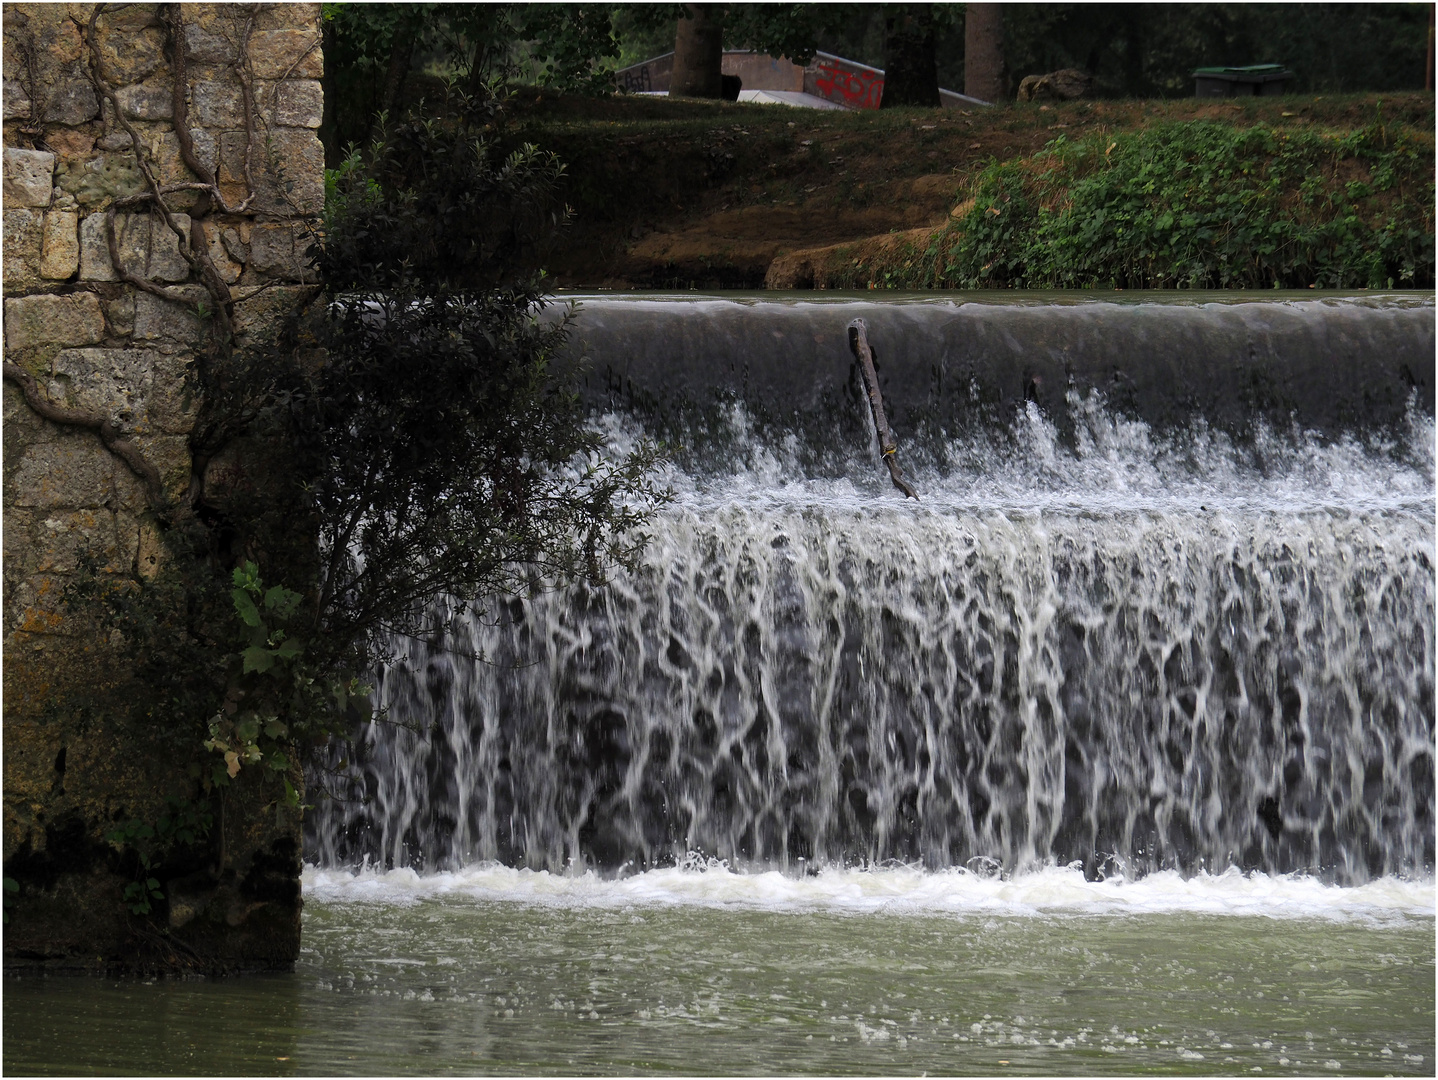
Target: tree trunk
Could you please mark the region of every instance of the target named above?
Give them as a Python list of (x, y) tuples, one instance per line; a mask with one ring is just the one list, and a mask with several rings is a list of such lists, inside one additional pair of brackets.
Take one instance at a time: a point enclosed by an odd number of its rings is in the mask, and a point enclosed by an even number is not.
[(1003, 52), (1003, 17), (1001, 5), (988, 3), (979, 4), (971, 3), (966, 5), (965, 26), (965, 94), (992, 103), (1007, 98), (1006, 75)]
[(880, 104), (881, 108), (901, 106), (940, 107), (935, 39), (931, 4), (892, 5), (885, 15), (885, 78)]
[(723, 5), (711, 4), (687, 4), (688, 17), (678, 20), (672, 72), (669, 95), (720, 99), (722, 91)]
[(1435, 7), (1430, 4), (1430, 15), (1428, 31), (1426, 64), (1424, 89), (1429, 92), (1433, 92), (1435, 85)]
[(393, 121), (405, 80), (408, 74), (415, 41), (414, 29), (407, 20), (402, 20), (395, 28), (391, 44), (391, 51), (382, 94), (381, 108)]

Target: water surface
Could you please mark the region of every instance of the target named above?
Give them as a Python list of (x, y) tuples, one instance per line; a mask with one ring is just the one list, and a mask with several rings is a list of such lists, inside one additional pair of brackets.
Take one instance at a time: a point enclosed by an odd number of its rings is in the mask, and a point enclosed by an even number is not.
[(613, 880), (484, 866), (447, 874), (306, 871), (305, 951), (294, 975), (214, 982), (141, 984), (59, 979), (10, 982), (6, 985), (4, 1067), (9, 1074), (617, 1074), (1135, 1074), (1432, 1075), (1434, 1057), (1433, 883), (1389, 879), (1344, 889), (1297, 877), (1153, 874), (1134, 882), (1086, 882), (1078, 869), (1053, 868), (1013, 878), (898, 868), (798, 876), (740, 872), (697, 858), (687, 865)]

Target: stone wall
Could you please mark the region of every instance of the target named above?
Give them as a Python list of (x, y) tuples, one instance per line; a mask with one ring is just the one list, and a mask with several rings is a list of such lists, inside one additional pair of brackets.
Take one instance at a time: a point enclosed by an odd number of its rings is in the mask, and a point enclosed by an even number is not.
[[(324, 198), (319, 4), (135, 4), (96, 8), (87, 4), (4, 4), (4, 225), (4, 854), (7, 885), (6, 967), (124, 968), (157, 925), (166, 949), (208, 971), (287, 966), (298, 950), (299, 817), (243, 783), (230, 790), (216, 837), (220, 861), (165, 882), (160, 924), (140, 925), (121, 901), (129, 875), (105, 833), (119, 821), (156, 818), (166, 794), (194, 784), (178, 772), (186, 758), (155, 732), (74, 704), (123, 691), (126, 673), (90, 624), (78, 623), (61, 598), (82, 554), (98, 555), (110, 573), (153, 576), (167, 557), (157, 506), (182, 503), (195, 488), (191, 436), (198, 404), (191, 373), (223, 288), (237, 348), (259, 348), (285, 315), (313, 293), (301, 256)], [(183, 109), (199, 173), (187, 166), (174, 122)], [(152, 185), (159, 185), (173, 228), (156, 213)], [(174, 95), (176, 62), (184, 63), (182, 95)]]

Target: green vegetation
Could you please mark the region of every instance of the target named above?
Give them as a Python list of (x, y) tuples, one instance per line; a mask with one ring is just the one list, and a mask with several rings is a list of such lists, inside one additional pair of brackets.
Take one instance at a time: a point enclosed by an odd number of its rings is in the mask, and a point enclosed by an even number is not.
[(1159, 124), (1138, 132), (1089, 135), (1073, 141), (1061, 137), (1034, 157), (994, 163), (980, 173), (973, 186), (973, 208), (937, 234), (908, 273), (897, 275), (887, 266), (885, 284), (930, 288), (1394, 288), (1432, 287), (1434, 277), (1432, 150), (1405, 134), (1390, 134), (1380, 121), (1347, 135), (1281, 130), (1262, 124), (1244, 128), (1213, 121)]
[(126, 905), (134, 915), (150, 915), (154, 903), (165, 899), (161, 881), (154, 875), (162, 859), (171, 857), (177, 849), (192, 849), (207, 839), (213, 824), (213, 815), (207, 805), (192, 803), (175, 795), (166, 799), (167, 808), (154, 824), (138, 819), (131, 819), (107, 833), (106, 839), (130, 864), (136, 879), (126, 885), (123, 896)]

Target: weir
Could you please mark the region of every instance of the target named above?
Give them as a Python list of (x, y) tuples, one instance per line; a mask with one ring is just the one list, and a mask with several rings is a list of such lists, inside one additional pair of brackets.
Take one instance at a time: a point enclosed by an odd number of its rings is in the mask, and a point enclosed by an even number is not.
[[(675, 502), (658, 516), (640, 572), (523, 601), (494, 599), (439, 641), (400, 641), (375, 683), (389, 720), (360, 729), (340, 771), (359, 779), (363, 801), (319, 801), (305, 826), (311, 862), (445, 869), (476, 862), (628, 872), (706, 857), (791, 873), (892, 861), (989, 873), (1081, 862), (1090, 878), (1163, 869), (1307, 871), (1339, 884), (1432, 873), (1434, 858), (1434, 308), (1432, 296), (1313, 296), (901, 297), (580, 296), (570, 359), (587, 358), (584, 396), (618, 447), (645, 434), (670, 444)], [(901, 457), (922, 499), (905, 501), (884, 476), (845, 327), (864, 317)]]

